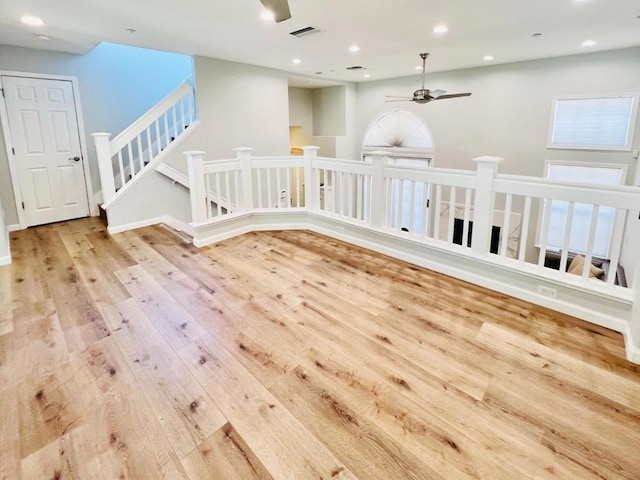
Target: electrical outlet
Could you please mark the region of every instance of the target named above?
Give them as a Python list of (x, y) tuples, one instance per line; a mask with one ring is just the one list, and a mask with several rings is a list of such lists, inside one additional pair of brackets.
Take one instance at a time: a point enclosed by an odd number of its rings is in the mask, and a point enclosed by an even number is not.
[(558, 290), (553, 288), (542, 285), (538, 285), (538, 293), (551, 298), (558, 298)]

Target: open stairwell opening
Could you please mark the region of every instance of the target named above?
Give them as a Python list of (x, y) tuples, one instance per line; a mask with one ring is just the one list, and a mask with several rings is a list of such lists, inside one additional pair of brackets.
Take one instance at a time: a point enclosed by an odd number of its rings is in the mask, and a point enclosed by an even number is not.
[(101, 180), (103, 201), (100, 207), (103, 218), (108, 222), (109, 209), (129, 190), (153, 170), (192, 132), (199, 126), (196, 112), (193, 86), (186, 81), (178, 87), (113, 139), (109, 133), (92, 133), (95, 143)]

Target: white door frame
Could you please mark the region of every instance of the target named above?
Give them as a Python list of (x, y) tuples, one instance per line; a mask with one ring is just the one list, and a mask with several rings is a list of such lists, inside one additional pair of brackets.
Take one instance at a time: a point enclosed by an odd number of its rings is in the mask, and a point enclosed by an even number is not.
[[(70, 81), (73, 89), (75, 110), (77, 120), (83, 169), (90, 215), (98, 216), (98, 207), (94, 197), (89, 164), (84, 125), (77, 77), (69, 76), (0, 70), (0, 88), (4, 88), (1, 77), (6, 76), (52, 80)], [(6, 151), (13, 187), (16, 208), (21, 229), (27, 228), (25, 213), (21, 207), (23, 200), (21, 188), (17, 172), (17, 166), (13, 150), (13, 143), (9, 127), (8, 112), (4, 96), (0, 96), (0, 122), (3, 131)]]

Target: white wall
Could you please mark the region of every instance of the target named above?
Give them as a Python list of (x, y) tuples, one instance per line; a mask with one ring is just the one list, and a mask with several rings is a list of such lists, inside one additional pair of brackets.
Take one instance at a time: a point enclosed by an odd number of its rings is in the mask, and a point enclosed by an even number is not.
[(309, 136), (313, 135), (313, 89), (293, 87), (289, 87), (288, 91), (289, 99), (289, 126), (301, 126), (305, 135)]
[[(81, 55), (0, 45), (0, 70), (73, 76), (78, 78), (87, 141), (89, 161), (94, 190), (100, 190), (97, 166), (91, 133), (101, 131), (117, 134), (191, 75), (191, 58), (187, 56), (113, 44), (102, 43), (85, 55)], [(18, 223), (13, 191), (9, 186), (7, 158), (3, 147), (0, 151), (0, 198), (5, 206), (9, 224)]]
[[(400, 103), (385, 103), (385, 95), (411, 95), (420, 85), (420, 76), (413, 76), (358, 84), (356, 148), (360, 148), (365, 129), (373, 118), (386, 110), (401, 108), (413, 111), (422, 116), (428, 124), (433, 134), (435, 146), (436, 166), (449, 168), (474, 169), (471, 158), (482, 155), (493, 155), (504, 157), (506, 161), (499, 167), (502, 173), (541, 176), (545, 159), (554, 159), (627, 164), (630, 168), (630, 180), (633, 176), (636, 162), (629, 152), (609, 152), (550, 150), (546, 148), (552, 100), (555, 95), (640, 91), (640, 47), (622, 50), (493, 66), (432, 74), (427, 74), (427, 87), (444, 89), (450, 93), (461, 92), (472, 92), (472, 97), (446, 100), (420, 105), (412, 102)], [(635, 136), (635, 149), (640, 143), (640, 127)]]
[(243, 64), (201, 57), (194, 57), (194, 68), (198, 114), (203, 126), (196, 134), (202, 138), (199, 149), (207, 151), (207, 159), (229, 158), (235, 155), (232, 149), (238, 147), (253, 147), (255, 155), (288, 155), (289, 148), (288, 89), (288, 76), (286, 72)]
[(338, 86), (326, 87), (313, 90), (312, 96), (313, 106), (313, 134), (317, 136), (342, 136), (346, 134), (346, 87), (342, 85)]
[[(420, 76), (414, 76), (358, 84), (355, 148), (360, 149), (366, 128), (375, 117), (385, 111), (398, 108), (410, 110), (423, 117), (433, 133), (435, 149), (435, 166), (444, 168), (475, 169), (472, 158), (483, 155), (492, 155), (506, 158), (499, 168), (501, 173), (542, 176), (545, 159), (624, 164), (629, 167), (628, 183), (632, 183), (637, 162), (630, 152), (613, 152), (573, 150), (552, 150), (546, 148), (553, 97), (559, 95), (627, 92), (640, 91), (640, 47), (621, 50), (453, 71), (427, 75), (427, 88), (443, 89), (451, 93), (472, 91), (472, 97), (438, 101), (423, 105), (412, 102), (385, 104), (385, 95), (411, 95), (420, 85)], [(625, 246), (621, 262), (630, 278), (640, 252), (630, 239)], [(533, 246), (533, 232), (531, 232), (527, 251), (528, 259), (537, 254)], [(626, 231), (630, 234), (637, 229), (637, 217), (629, 220)], [(640, 148), (640, 121), (635, 133), (634, 148)], [(537, 211), (532, 211), (532, 218), (537, 218)]]
[(339, 87), (327, 87), (316, 89), (309, 89), (289, 87), (289, 122), (291, 126), (301, 126), (304, 134), (301, 144), (320, 146), (319, 156), (353, 159), (358, 158), (357, 151), (354, 147), (356, 98), (357, 94), (357, 88), (355, 84), (347, 84)]

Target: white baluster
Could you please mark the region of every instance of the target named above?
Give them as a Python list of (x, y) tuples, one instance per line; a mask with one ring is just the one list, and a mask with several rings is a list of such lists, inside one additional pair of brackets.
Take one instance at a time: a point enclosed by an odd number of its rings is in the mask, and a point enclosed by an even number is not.
[(501, 239), (500, 256), (505, 257), (507, 253), (508, 247), (509, 234), (510, 226), (510, 221), (512, 206), (512, 194), (507, 194), (506, 196), (503, 222), (501, 234), (502, 238)]
[(107, 204), (114, 199), (116, 194), (114, 176), (111, 152), (109, 141), (111, 133), (95, 133), (91, 135), (94, 139), (97, 156), (100, 178), (102, 189), (103, 203)]
[(562, 251), (561, 254), (561, 258), (559, 270), (561, 272), (565, 272), (567, 267), (569, 244), (570, 246), (571, 230), (572, 225), (575, 207), (575, 202), (569, 202), (565, 226)]
[(519, 245), (519, 251), (518, 260), (521, 264), (525, 262), (525, 257), (529, 230), (529, 226), (531, 209), (531, 196), (525, 197), (525, 201), (522, 218), (521, 229), (521, 233)]
[[(449, 211), (448, 222), (447, 239), (448, 243), (453, 244), (454, 229), (455, 223), (456, 196), (456, 187), (450, 186), (449, 205)], [(461, 242), (461, 246), (466, 246), (467, 242), (466, 238), (463, 238)]]

